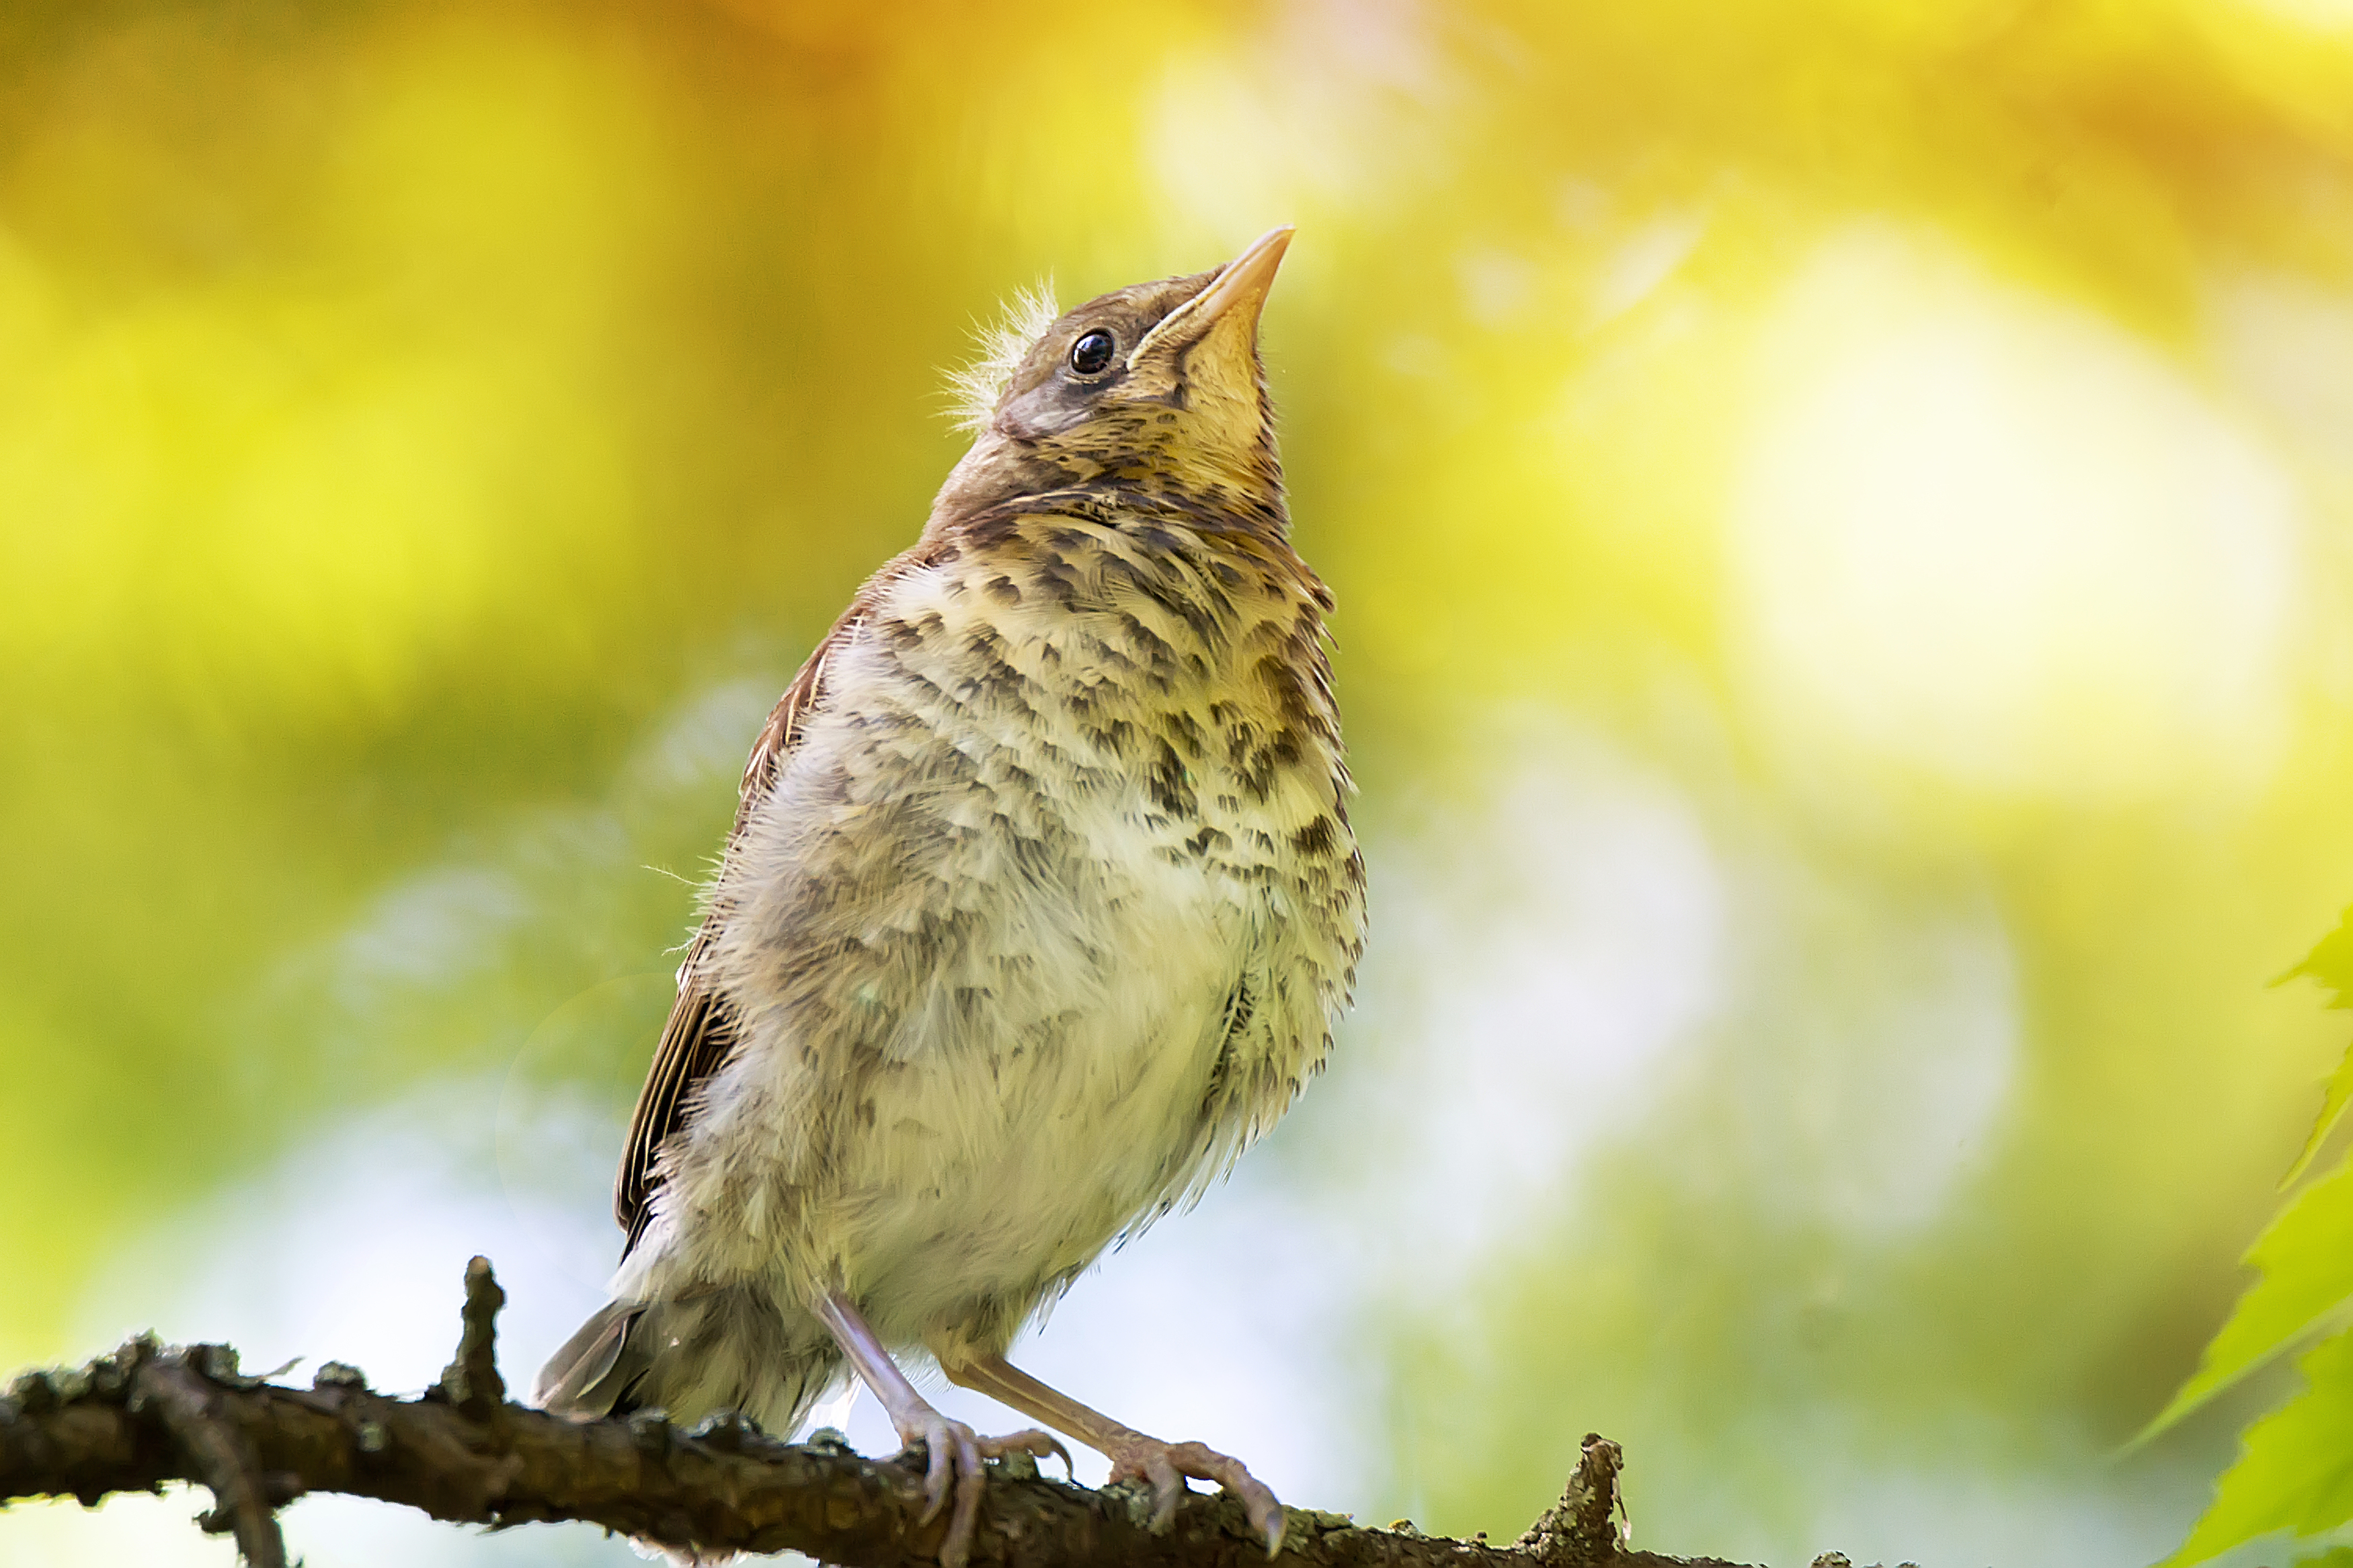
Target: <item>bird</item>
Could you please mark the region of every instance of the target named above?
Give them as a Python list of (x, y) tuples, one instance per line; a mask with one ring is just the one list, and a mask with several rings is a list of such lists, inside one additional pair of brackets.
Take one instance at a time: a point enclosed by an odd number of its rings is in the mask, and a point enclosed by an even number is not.
[[(945, 478), (915, 542), (868, 579), (793, 679), (761, 731), (632, 1122), (614, 1194), (626, 1247), (604, 1305), (547, 1361), (535, 1387), (541, 1406), (581, 1420), (655, 1408), (681, 1423), (731, 1411), (780, 1434), (852, 1375), (878, 1398), (907, 1451), (923, 1448), (926, 1525), (953, 1500), (939, 1561), (965, 1562), (990, 1457), (1067, 1455), (1055, 1432), (1104, 1453), (1113, 1479), (1149, 1486), (1162, 1527), (1191, 1479), (1235, 1495), (1272, 1555), (1285, 1532), (1282, 1506), (1238, 1458), (1131, 1429), (1013, 1365), (1009, 1345), (1113, 1244), (1199, 1197), (1287, 1109), (1326, 1058), (1364, 949), (1366, 883), (1330, 664), (1331, 592), (1295, 552), (1259, 338), (1262, 306), (1294, 231), (1282, 226), (1216, 269), (1122, 288), (1058, 315), (1049, 295), (1030, 296), (957, 384), (972, 445)], [(940, 1414), (908, 1378), (902, 1357), (1019, 1411), (1041, 1426), (991, 1438)]]

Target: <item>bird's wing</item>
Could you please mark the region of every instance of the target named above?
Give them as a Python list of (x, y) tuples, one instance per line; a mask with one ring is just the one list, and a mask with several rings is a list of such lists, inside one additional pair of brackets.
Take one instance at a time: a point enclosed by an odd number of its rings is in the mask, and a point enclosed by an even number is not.
[[(627, 1234), (624, 1254), (635, 1247), (651, 1216), (659, 1153), (663, 1143), (689, 1117), (694, 1088), (723, 1065), (736, 1041), (731, 1012), (702, 974), (702, 959), (715, 938), (723, 910), (708, 911), (679, 971), (678, 992), (633, 1115), (627, 1147), (614, 1185), (615, 1215)], [(731, 854), (757, 803), (771, 790), (809, 716), (822, 700), (828, 663), (869, 613), (876, 590), (891, 574), (887, 569), (856, 601), (818, 644), (775, 707), (752, 751), (744, 774), (727, 851)]]

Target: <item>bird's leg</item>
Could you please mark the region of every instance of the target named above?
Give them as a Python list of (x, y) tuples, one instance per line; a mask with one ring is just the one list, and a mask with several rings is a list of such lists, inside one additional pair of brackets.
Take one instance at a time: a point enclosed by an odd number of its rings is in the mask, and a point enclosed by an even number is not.
[(1132, 1430), (1045, 1384), (997, 1355), (975, 1355), (942, 1356), (942, 1369), (952, 1382), (991, 1397), (1105, 1454), (1112, 1461), (1111, 1480), (1142, 1479), (1153, 1486), (1155, 1500), (1155, 1529), (1165, 1527), (1185, 1489), (1183, 1477), (1212, 1480), (1241, 1501), (1250, 1519), (1266, 1541), (1270, 1557), (1281, 1549), (1286, 1516), (1273, 1493), (1236, 1459), (1193, 1442), (1170, 1444)]
[(1039, 1458), (1057, 1454), (1068, 1468), (1070, 1456), (1051, 1435), (1035, 1428), (1000, 1437), (978, 1437), (968, 1426), (943, 1416), (909, 1382), (865, 1320), (845, 1295), (836, 1290), (818, 1298), (812, 1310), (828, 1330), (856, 1373), (881, 1403), (903, 1445), (923, 1444), (928, 1457), (925, 1489), (928, 1505), (922, 1521), (930, 1522), (945, 1501), (951, 1477), (955, 1486), (955, 1509), (938, 1556), (943, 1568), (962, 1568), (967, 1557), (985, 1477), (981, 1459), (1018, 1451)]

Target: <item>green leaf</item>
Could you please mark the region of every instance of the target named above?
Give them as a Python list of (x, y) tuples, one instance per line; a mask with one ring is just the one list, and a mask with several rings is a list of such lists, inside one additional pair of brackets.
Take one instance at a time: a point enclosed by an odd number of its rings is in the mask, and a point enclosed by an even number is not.
[(2182, 1545), (2158, 1568), (2183, 1568), (2283, 1529), (2308, 1538), (2353, 1521), (2353, 1336), (2339, 1335), (2313, 1350), (2300, 1364), (2309, 1384), (2302, 1394), (2250, 1426), (2242, 1440), (2241, 1457), (2218, 1482), (2214, 1500)]
[[(2276, 985), (2299, 977), (2312, 978), (2336, 994), (2327, 1005), (2337, 1009), (2353, 1008), (2353, 908), (2348, 908), (2337, 929), (2324, 939), (2299, 963), (2272, 983)], [(2353, 1100), (2353, 1048), (2349, 1048), (2326, 1086), (2323, 1106), (2299, 1155), (2279, 1183), (2285, 1189), (2304, 1173)]]
[(2338, 928), (2322, 939), (2304, 959), (2274, 981), (2275, 985), (2298, 977), (2311, 977), (2337, 994), (2329, 1005), (2336, 1008), (2353, 1008), (2353, 907), (2348, 907), (2341, 917)]
[(2207, 1347), (2200, 1369), (2134, 1442), (2144, 1442), (2327, 1323), (2353, 1296), (2353, 1163), (2347, 1163), (2298, 1194), (2254, 1243), (2243, 1260), (2261, 1273), (2241, 1298), (2228, 1321)]
[[(2280, 1187), (2284, 1190), (2303, 1175), (2353, 1100), (2353, 1046), (2349, 1047), (2327, 1083), (2323, 1106), (2298, 1156), (2280, 1180)], [(2344, 1005), (2342, 1000), (2332, 1005)]]

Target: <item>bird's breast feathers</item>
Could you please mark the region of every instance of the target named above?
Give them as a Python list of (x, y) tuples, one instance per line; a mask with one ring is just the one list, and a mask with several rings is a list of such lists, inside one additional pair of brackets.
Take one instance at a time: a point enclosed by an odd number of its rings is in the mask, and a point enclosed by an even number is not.
[(1279, 1113), (1323, 1055), (1361, 942), (1361, 872), (1345, 816), (1347, 784), (1323, 645), (1324, 589), (1285, 546), (1256, 536), (1222, 537), (1169, 521), (1028, 513), (999, 521), (899, 565), (829, 657), (824, 690), (771, 790), (754, 805), (716, 888), (712, 974), (744, 1025), (744, 1046), (707, 1090), (697, 1145), (739, 1134), (772, 1142), (771, 1168), (807, 1203), (965, 1180), (1030, 1188), (1031, 1219), (1065, 1226), (1075, 1268), (1115, 1231), (1182, 1197)]

